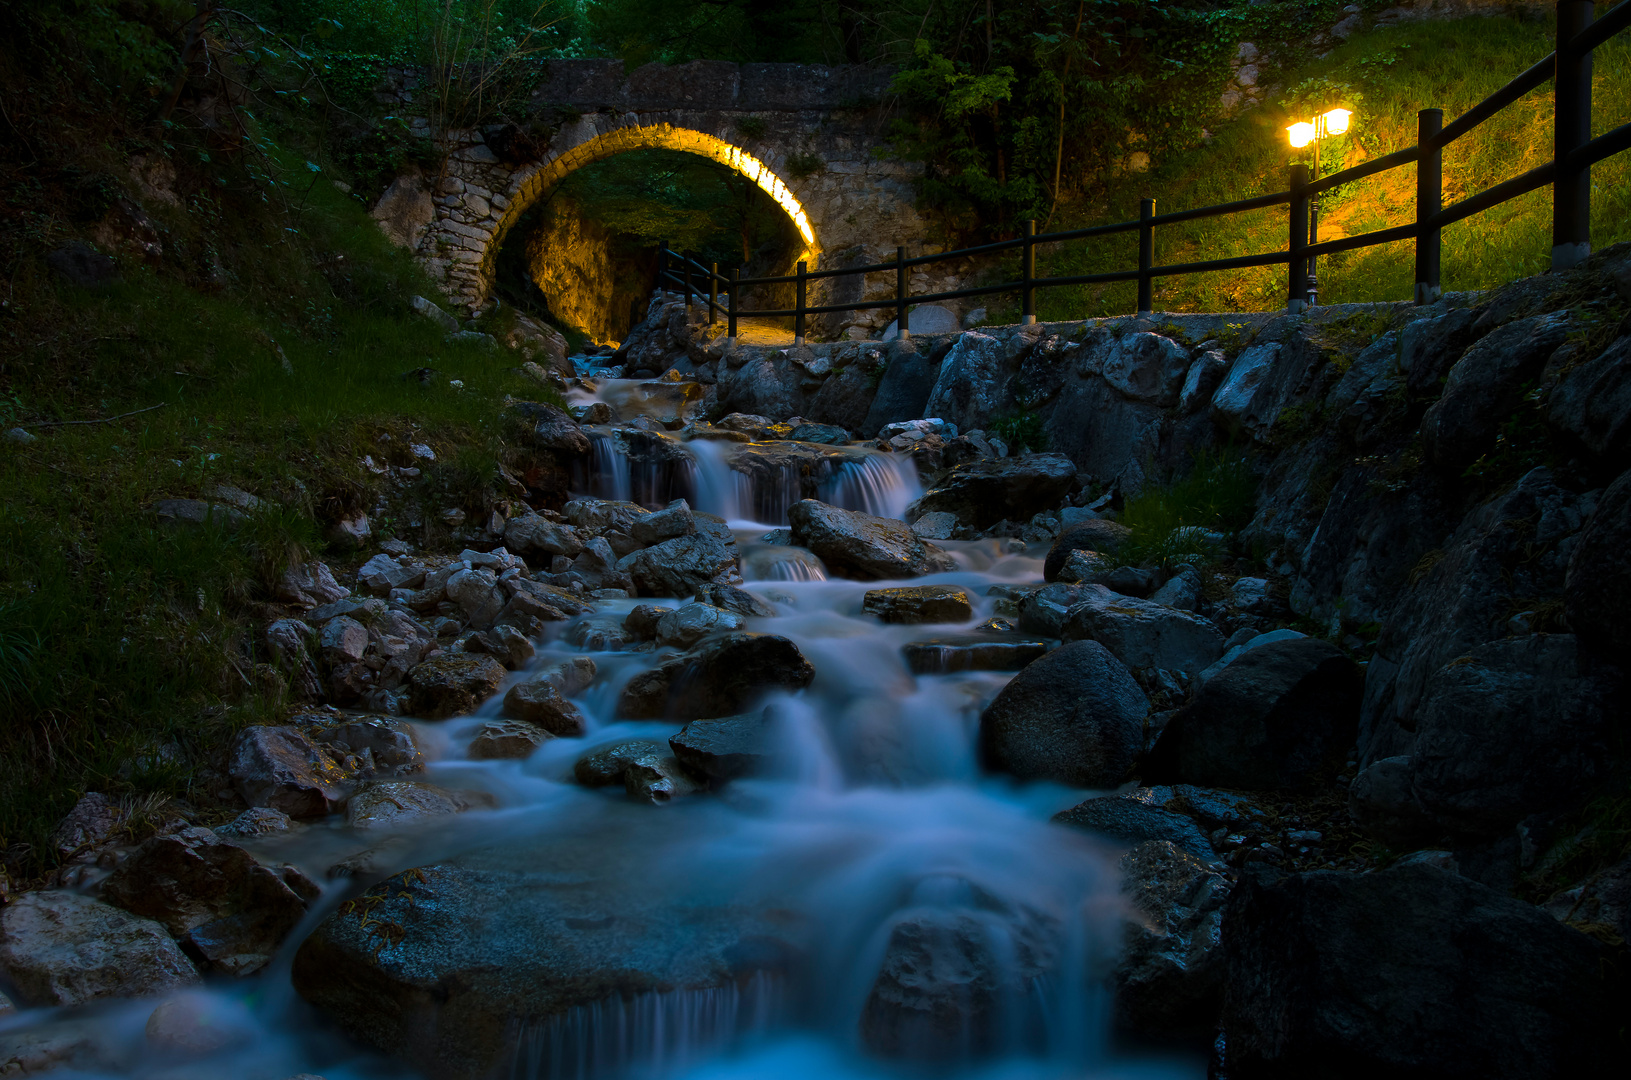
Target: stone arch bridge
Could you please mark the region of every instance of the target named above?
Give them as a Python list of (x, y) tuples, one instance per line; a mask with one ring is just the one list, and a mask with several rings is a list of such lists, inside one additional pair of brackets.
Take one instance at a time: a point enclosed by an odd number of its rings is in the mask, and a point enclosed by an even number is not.
[[(509, 229), (526, 209), (577, 168), (625, 151), (658, 147), (696, 153), (727, 164), (754, 181), (788, 213), (803, 240), (811, 269), (892, 256), (895, 246), (919, 242), (926, 230), (913, 205), (918, 167), (877, 157), (888, 120), (884, 99), (890, 73), (873, 69), (700, 61), (680, 66), (649, 64), (626, 73), (621, 60), (548, 60), (545, 76), (530, 98), (537, 119), (558, 124), (546, 145), (520, 155), (495, 132), (454, 131), (447, 167), (439, 178), (398, 177), (374, 212), (397, 241), (412, 247), (451, 301), (469, 311), (484, 305), (492, 285), (495, 256)], [(400, 91), (402, 110), (412, 116), (415, 94), (413, 87)], [(418, 131), (429, 134), (428, 120), (415, 120)]]

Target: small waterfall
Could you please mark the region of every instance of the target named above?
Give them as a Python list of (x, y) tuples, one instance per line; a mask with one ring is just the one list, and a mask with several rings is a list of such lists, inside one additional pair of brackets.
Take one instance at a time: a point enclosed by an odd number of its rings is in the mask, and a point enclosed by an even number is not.
[(510, 1080), (609, 1080), (631, 1074), (650, 1079), (674, 1075), (720, 1054), (745, 1036), (766, 1031), (779, 1020), (783, 1009), (781, 981), (760, 971), (743, 982), (706, 990), (676, 990), (611, 997), (523, 1027), (516, 1045)]
[(695, 494), (693, 508), (729, 520), (741, 519), (741, 490), (747, 478), (731, 469), (727, 461), (725, 444), (703, 439), (697, 439), (685, 444), (695, 463), (696, 470), (693, 487)]
[(589, 474), (583, 487), (592, 496), (596, 498), (625, 501), (632, 499), (633, 485), (629, 458), (619, 452), (615, 439), (607, 432), (588, 431), (591, 448), (589, 463)]
[(832, 505), (844, 509), (862, 511), (875, 516), (901, 519), (909, 505), (924, 493), (915, 464), (909, 456), (887, 453), (868, 454), (862, 461), (847, 463), (832, 477), (823, 484), (821, 498)]

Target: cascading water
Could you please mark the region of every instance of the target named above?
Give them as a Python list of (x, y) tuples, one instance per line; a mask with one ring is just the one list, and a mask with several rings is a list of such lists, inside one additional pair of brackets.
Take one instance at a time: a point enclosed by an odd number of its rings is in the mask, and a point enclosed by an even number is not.
[(909, 505), (924, 494), (915, 463), (907, 456), (880, 452), (867, 454), (861, 461), (846, 463), (822, 486), (820, 499), (843, 509), (857, 510), (882, 517), (901, 519)]
[(597, 498), (625, 501), (633, 498), (633, 481), (630, 461), (626, 455), (619, 452), (614, 437), (608, 432), (590, 430), (588, 436), (590, 441), (589, 472), (580, 486), (583, 490)]
[[(484, 880), (523, 876), (515, 906), (467, 920), (454, 905), (437, 916), (455, 954), (496, 936), (569, 962), (596, 942), (642, 940), (653, 974), (617, 968), (609, 986), (544, 1015), (511, 1015), (503, 1038), (480, 1048), (512, 1080), (903, 1080), (927, 1070), (954, 1080), (1197, 1078), (1201, 1067), (1117, 1059), (1106, 1036), (1107, 1001), (1101, 986), (1122, 930), (1113, 855), (1082, 834), (1049, 823), (1083, 794), (1045, 785), (1020, 786), (982, 775), (975, 752), (981, 708), (1011, 676), (986, 670), (914, 675), (903, 658), (904, 646), (948, 631), (882, 623), (860, 610), (863, 593), (886, 583), (825, 580), (812, 563), (792, 570), (799, 551), (762, 541), (763, 527), (737, 531), (748, 569), (767, 567), (764, 579), (747, 587), (778, 612), (748, 620), (748, 630), (789, 637), (816, 670), (808, 690), (774, 700), (774, 767), (716, 792), (643, 807), (626, 800), (621, 789), (587, 789), (573, 780), (574, 763), (595, 748), (636, 737), (661, 743), (680, 726), (617, 719), (623, 686), (664, 658), (620, 647), (616, 635), (571, 634), (539, 643), (538, 669), (584, 653), (567, 636), (615, 649), (593, 653), (599, 672), (593, 686), (575, 696), (588, 732), (580, 738), (549, 738), (528, 759), (489, 761), (469, 758), (470, 740), (497, 713), (501, 694), (470, 717), (417, 724), (432, 785), (480, 795), (473, 809), (440, 823), (370, 831), (316, 825), (260, 842), (267, 857), (299, 864), (315, 880), (348, 851), (368, 850), (382, 874), (412, 867), (467, 866)], [(153, 1001), (108, 1005), (81, 1024), (83, 1038), (107, 1045), (76, 1058), (77, 1075), (159, 1080), (180, 1075), (281, 1079), (298, 1072), (334, 1080), (416, 1076), (410, 1066), (343, 1041), (288, 993), (287, 962), (274, 963), (260, 978), (189, 992), (229, 1036), (200, 1050), (164, 1049), (142, 1034)], [(988, 586), (1040, 580), (1040, 559), (980, 545), (947, 544), (964, 568), (932, 579), (966, 588), (974, 607), (969, 627), (996, 614)], [(832, 494), (877, 513), (905, 503), (915, 483), (909, 460), (874, 454), (832, 479)], [(695, 442), (696, 500), (700, 509), (732, 511), (741, 493), (718, 445)], [(677, 968), (666, 956), (734, 927), (742, 936), (724, 954), (730, 962)], [(65, 1019), (45, 1009), (0, 1019), (0, 1034), (62, 1032)], [(548, 894), (575, 906), (562, 918), (530, 924), (521, 900)], [(587, 617), (615, 627), (639, 601), (599, 600), (600, 613)], [(611, 438), (594, 437), (597, 476), (617, 477)], [(435, 1028), (434, 993), (414, 1027)], [(381, 963), (397, 963), (395, 938), (382, 938)]]

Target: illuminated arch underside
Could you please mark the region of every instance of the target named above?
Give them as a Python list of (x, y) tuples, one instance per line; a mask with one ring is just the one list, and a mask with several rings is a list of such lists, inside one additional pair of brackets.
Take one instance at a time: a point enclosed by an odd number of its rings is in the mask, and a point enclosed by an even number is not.
[(781, 207), (794, 224), (806, 247), (800, 257), (815, 268), (821, 249), (804, 208), (781, 179), (760, 160), (736, 146), (702, 132), (664, 123), (620, 128), (579, 144), (538, 169), (517, 190), (485, 255), (482, 268), (490, 278), (497, 250), (512, 224), (538, 198), (579, 168), (624, 152), (655, 148), (693, 153), (726, 165), (755, 183)]

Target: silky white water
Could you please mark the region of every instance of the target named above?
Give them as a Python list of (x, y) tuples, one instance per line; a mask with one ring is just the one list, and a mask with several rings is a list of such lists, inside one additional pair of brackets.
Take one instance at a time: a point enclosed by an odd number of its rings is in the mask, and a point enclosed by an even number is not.
[[(572, 781), (572, 764), (592, 747), (631, 737), (664, 740), (681, 725), (617, 720), (614, 709), (623, 684), (658, 658), (651, 652), (595, 652), (597, 681), (577, 698), (590, 728), (582, 739), (552, 739), (524, 761), (470, 761), (463, 750), (482, 717), (497, 715), (501, 694), (471, 717), (416, 725), (428, 757), (430, 783), (489, 794), (494, 806), (420, 825), (387, 842), (370, 833), (390, 872), (437, 861), (544, 859), (563, 836), (596, 850), (602, 889), (654, 891), (663, 903), (783, 911), (806, 946), (795, 964), (710, 988), (647, 993), (588, 1002), (555, 1017), (516, 1017), (502, 1073), (516, 1080), (637, 1077), (669, 1080), (880, 1080), (924, 1074), (982, 1080), (1202, 1076), (1202, 1066), (1116, 1056), (1109, 1047), (1103, 978), (1114, 962), (1122, 917), (1113, 851), (1047, 820), (1084, 794), (1048, 785), (1019, 785), (981, 774), (975, 751), (979, 713), (1010, 676), (986, 671), (914, 677), (901, 659), (902, 644), (968, 629), (995, 614), (989, 585), (1040, 580), (1039, 553), (1007, 553), (995, 542), (949, 544), (960, 569), (913, 582), (960, 584), (976, 599), (970, 627), (886, 626), (860, 610), (868, 584), (769, 569), (812, 557), (801, 549), (764, 544), (762, 521), (736, 531), (746, 567), (767, 568), (746, 586), (778, 609), (776, 617), (751, 619), (748, 629), (788, 636), (817, 673), (808, 691), (776, 699), (777, 766), (771, 774), (661, 806), (635, 805), (617, 788), (591, 791)], [(173, 1080), (228, 1076), (238, 1080), (282, 1080), (303, 1072), (333, 1079), (416, 1075), (412, 1067), (340, 1036), (289, 990), (290, 943), (280, 961), (258, 977), (191, 992), (194, 1006), (221, 1038), (218, 1049), (193, 1054), (155, 1049), (143, 1032), (154, 1001), (105, 1004), (77, 1015), (35, 1009), (0, 1022), (0, 1032), (90, 1030), (76, 1074)], [(898, 1057), (868, 1052), (867, 1003), (893, 933), (902, 924), (956, 928), (986, 956), (995, 989), (968, 991), (986, 1018), (966, 1046), (911, 1030), (895, 1033)], [(363, 845), (344, 824), (328, 821), (255, 842), (263, 857), (292, 861), (320, 880), (328, 865)], [(563, 624), (540, 647), (535, 668), (585, 653), (558, 641)], [(1025, 957), (1039, 939), (1058, 951), (1045, 974), (1030, 974)], [(632, 609), (632, 600), (603, 602), (602, 616)], [(871, 472), (853, 483), (893, 491)], [(340, 881), (326, 900), (331, 909), (348, 886)]]

